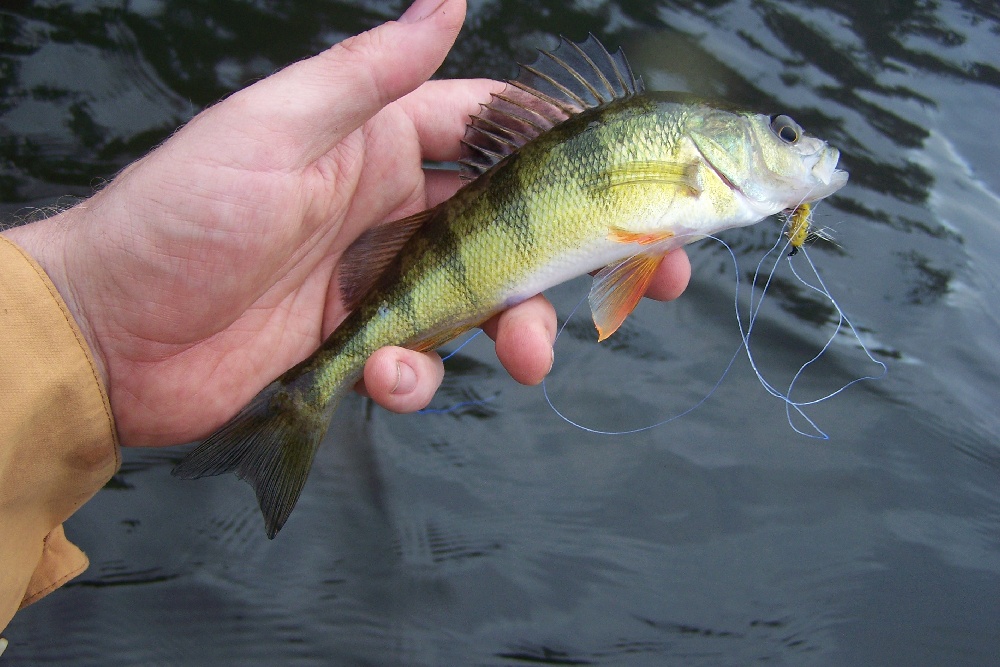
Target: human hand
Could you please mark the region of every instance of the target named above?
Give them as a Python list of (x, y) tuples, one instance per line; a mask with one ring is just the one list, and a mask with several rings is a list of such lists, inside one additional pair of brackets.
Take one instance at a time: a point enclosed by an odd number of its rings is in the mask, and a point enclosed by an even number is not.
[[(272, 75), (202, 112), (155, 151), (130, 166), (91, 199), (55, 217), (4, 232), (40, 262), (75, 316), (102, 372), (122, 445), (174, 445), (203, 437), (222, 424), (272, 379), (312, 352), (346, 315), (336, 276), (340, 254), (368, 227), (417, 212), (450, 196), (460, 184), (455, 173), (423, 171), (422, 160), (455, 160), (466, 122), (498, 84), (481, 80), (425, 82), (446, 56), (464, 20), (465, 0), (417, 0), (398, 21), (387, 23)], [(496, 342), (498, 358), (517, 381), (539, 383), (551, 366), (556, 314), (543, 297), (536, 297), (495, 317), (483, 327)], [(386, 347), (372, 356), (365, 368), (364, 389), (380, 404), (397, 412), (424, 408), (441, 382), (444, 372), (438, 355)], [(665, 259), (649, 293), (656, 298), (674, 298), (684, 289), (690, 272), (684, 252), (674, 252)]]

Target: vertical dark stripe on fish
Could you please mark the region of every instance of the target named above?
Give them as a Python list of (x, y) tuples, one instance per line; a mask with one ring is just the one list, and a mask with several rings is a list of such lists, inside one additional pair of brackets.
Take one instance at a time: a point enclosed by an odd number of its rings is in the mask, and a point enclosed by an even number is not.
[(495, 179), (493, 188), (486, 191), (486, 200), (491, 211), (504, 213), (502, 220), (496, 220), (493, 224), (500, 224), (512, 250), (522, 257), (529, 255), (535, 248), (535, 233), (531, 202), (525, 195), (534, 190), (531, 183), (532, 175), (530, 171), (520, 159), (517, 153), (508, 159), (513, 163), (505, 173), (506, 179)]

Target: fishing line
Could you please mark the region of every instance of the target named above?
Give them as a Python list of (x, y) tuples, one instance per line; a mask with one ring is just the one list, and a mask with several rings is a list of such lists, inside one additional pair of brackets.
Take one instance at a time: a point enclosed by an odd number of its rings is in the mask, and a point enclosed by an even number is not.
[[(627, 430), (611, 431), (592, 428), (573, 420), (556, 407), (548, 390), (546, 378), (542, 382), (542, 390), (548, 407), (570, 425), (586, 432), (601, 435), (630, 435), (657, 428), (689, 414), (698, 408), (712, 397), (730, 371), (741, 351), (745, 350), (751, 368), (762, 387), (771, 395), (785, 402), (786, 421), (795, 432), (806, 437), (825, 440), (830, 438), (803, 409), (835, 397), (853, 385), (864, 381), (882, 379), (887, 373), (887, 365), (876, 359), (864, 343), (858, 331), (825, 284), (805, 246), (800, 244), (797, 251), (807, 262), (816, 285), (802, 277), (787, 251), (792, 241), (780, 234), (773, 245), (762, 255), (755, 268), (751, 282), (746, 327), (743, 321), (739, 301), (741, 281), (738, 261), (732, 248), (723, 240), (715, 236), (703, 236), (720, 243), (730, 255), (735, 271), (734, 309), (740, 334), (740, 343), (711, 389), (697, 402), (681, 412), (652, 424)], [(800, 366), (783, 392), (768, 381), (760, 369), (751, 347), (751, 335), (783, 255), (787, 261), (791, 272), (799, 283), (824, 297), (835, 309), (838, 319), (833, 332), (815, 355)], [(822, 397), (803, 401), (791, 400), (792, 392), (808, 368), (825, 355), (845, 325), (870, 361), (882, 369), (881, 374), (858, 377)], [(464, 401), (442, 409), (428, 408), (421, 410), (417, 414), (452, 414), (464, 407), (482, 405), (496, 399), (498, 394), (485, 399)], [(553, 344), (557, 341), (587, 298), (586, 294), (573, 308), (560, 327)], [(469, 336), (457, 347), (441, 359), (446, 362), (484, 332), (479, 330)], [(778, 256), (767, 272), (759, 297), (755, 298), (755, 290), (765, 269), (768, 258), (776, 251)], [(806, 432), (795, 425), (792, 414), (793, 410), (807, 422), (813, 432)]]
[(483, 332), (483, 330), (479, 329), (470, 335), (457, 347), (442, 358), (442, 362), (445, 362), (454, 356)]
[[(827, 287), (807, 251), (804, 247), (800, 249), (820, 287), (811, 284), (800, 276), (789, 258), (789, 265), (793, 274), (802, 284), (827, 298), (837, 311), (838, 315), (838, 322), (834, 332), (819, 352), (811, 359), (802, 365), (790, 381), (786, 394), (789, 398), (795, 384), (805, 371), (807, 367), (819, 359), (831, 345), (845, 323), (867, 357), (871, 361), (883, 370), (877, 375), (868, 375), (853, 379), (834, 391), (822, 397), (809, 401), (802, 401), (796, 402), (786, 401), (786, 414), (793, 429), (801, 433), (791, 422), (790, 406), (794, 406), (799, 413), (804, 415), (800, 408), (806, 406), (817, 404), (837, 395), (853, 385), (868, 380), (878, 380), (884, 378), (888, 371), (887, 365), (883, 362), (876, 360), (861, 338), (860, 334), (853, 323), (846, 315)], [(825, 433), (820, 432), (825, 439), (829, 439)], [(815, 428), (815, 424), (809, 419), (811, 425)]]
[[(748, 359), (757, 378), (766, 391), (784, 402), (788, 424), (795, 432), (807, 437), (826, 440), (830, 437), (804, 412), (803, 407), (817, 404), (834, 397), (853, 385), (866, 380), (879, 380), (887, 374), (887, 365), (875, 359), (864, 343), (858, 331), (827, 287), (803, 244), (797, 248), (805, 258), (819, 286), (814, 285), (803, 278), (795, 268), (791, 253), (784, 253), (791, 243), (790, 238), (782, 245), (780, 235), (773, 247), (763, 256), (758, 264), (751, 287), (755, 287), (761, 267), (766, 258), (781, 245), (779, 257), (772, 266), (755, 309), (753, 305), (753, 294), (751, 289), (750, 319), (744, 332), (737, 302), (736, 313)], [(833, 332), (818, 352), (810, 359), (801, 365), (791, 380), (785, 392), (779, 391), (766, 380), (758, 367), (750, 347), (750, 335), (769, 285), (777, 269), (781, 255), (785, 255), (791, 271), (800, 284), (822, 295), (835, 309), (838, 320)], [(819, 398), (807, 401), (793, 401), (790, 396), (795, 385), (809, 367), (825, 354), (843, 328), (845, 323), (867, 358), (883, 369), (879, 375), (868, 375), (853, 379), (834, 391)], [(792, 410), (798, 413), (815, 432), (809, 434), (795, 426), (792, 417)]]
[[(741, 338), (740, 343), (716, 382), (705, 396), (686, 410), (658, 422), (637, 428), (617, 431), (609, 431), (591, 428), (572, 420), (555, 406), (548, 391), (546, 380), (542, 382), (543, 393), (549, 407), (564, 421), (584, 431), (600, 435), (625, 435), (638, 433), (659, 427), (689, 414), (706, 402), (715, 392), (728, 374), (741, 350), (745, 350), (752, 370), (760, 383), (768, 393), (785, 402), (786, 418), (790, 426), (795, 432), (807, 437), (826, 440), (830, 438), (802, 409), (834, 397), (853, 385), (863, 381), (881, 379), (887, 372), (887, 366), (874, 358), (861, 338), (859, 333), (824, 283), (816, 267), (804, 246), (799, 248), (819, 286), (804, 279), (795, 268), (791, 256), (785, 254), (791, 240), (782, 243), (783, 236), (779, 236), (773, 245), (759, 260), (752, 278), (746, 326), (744, 324), (739, 302), (740, 288), (740, 274), (738, 261), (732, 248), (723, 240), (715, 236), (703, 236), (718, 242), (726, 249), (732, 259), (736, 278), (734, 292), (734, 309)], [(800, 366), (783, 393), (769, 382), (760, 370), (751, 348), (751, 335), (765, 297), (780, 263), (783, 254), (795, 278), (804, 286), (822, 295), (837, 311), (838, 321), (833, 332), (816, 355)], [(817, 361), (827, 352), (845, 324), (870, 361), (881, 367), (882, 373), (856, 378), (824, 396), (806, 401), (797, 401), (790, 399), (793, 389), (808, 367)], [(776, 250), (780, 254), (768, 271), (759, 297), (755, 300), (754, 293), (767, 260)], [(794, 424), (792, 414), (793, 409), (809, 424), (815, 433), (804, 432)], [(572, 310), (557, 333), (557, 340), (585, 300), (586, 295)]]
[[(744, 346), (744, 340), (740, 343), (716, 382), (706, 395), (693, 405), (681, 412), (658, 422), (637, 428), (618, 431), (607, 431), (588, 427), (573, 420), (560, 411), (554, 404), (547, 388), (547, 380), (543, 378), (542, 385), (543, 394), (548, 405), (556, 415), (571, 425), (587, 432), (600, 435), (627, 435), (639, 433), (659, 427), (685, 416), (698, 408), (710, 398), (722, 383)], [(736, 298), (738, 304), (739, 286), (739, 272), (735, 254), (726, 242), (716, 237), (710, 235), (703, 237), (715, 240), (722, 244), (730, 254), (736, 268)], [(572, 310), (558, 330), (553, 346), (557, 341), (577, 311), (587, 299), (585, 295)]]
[(445, 408), (425, 408), (416, 412), (416, 414), (427, 415), (433, 415), (452, 414), (465, 407), (474, 406), (481, 406), (493, 401), (500, 395), (496, 394), (485, 399), (478, 399), (460, 402), (449, 406)]
[[(451, 414), (465, 407), (483, 405), (496, 399), (500, 394), (496, 394), (488, 398), (465, 401), (454, 404), (445, 408), (426, 408), (416, 411), (416, 414), (427, 415)], [(442, 357), (442, 363), (447, 361), (457, 354), (465, 347), (481, 334), (484, 330), (480, 329), (471, 334), (453, 350)]]

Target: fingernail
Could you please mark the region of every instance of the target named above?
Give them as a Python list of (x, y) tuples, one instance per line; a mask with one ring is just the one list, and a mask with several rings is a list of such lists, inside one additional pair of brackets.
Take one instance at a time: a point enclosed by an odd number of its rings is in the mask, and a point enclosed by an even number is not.
[(399, 22), (406, 23), (415, 23), (425, 19), (434, 14), (447, 0), (415, 0), (411, 6), (407, 9), (399, 19)]
[(390, 393), (393, 395), (404, 395), (410, 393), (416, 388), (417, 382), (417, 376), (415, 371), (407, 365), (401, 362), (397, 362), (397, 381)]

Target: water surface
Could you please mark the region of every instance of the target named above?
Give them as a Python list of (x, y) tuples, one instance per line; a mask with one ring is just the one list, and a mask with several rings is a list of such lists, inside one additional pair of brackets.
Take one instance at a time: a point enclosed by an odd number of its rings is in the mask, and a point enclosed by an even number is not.
[[(66, 588), (19, 614), (7, 630), (6, 664), (661, 665), (924, 665), (982, 665), (1000, 656), (1000, 417), (998, 413), (1000, 190), (995, 124), (1000, 102), (1000, 14), (991, 2), (733, 1), (700, 2), (484, 0), (471, 2), (467, 25), (439, 76), (510, 76), (533, 49), (592, 32), (610, 46), (622, 45), (650, 88), (687, 90), (790, 116), (840, 148), (852, 181), (815, 212), (836, 242), (811, 245), (810, 257), (888, 376), (856, 386), (807, 412), (831, 439), (806, 439), (788, 426), (784, 404), (766, 394), (742, 356), (707, 403), (678, 421), (632, 436), (598, 436), (572, 428), (551, 412), (538, 388), (520, 388), (502, 372), (486, 340), (476, 340), (451, 360), (438, 408), (477, 398), (489, 402), (444, 414), (395, 416), (351, 397), (340, 409), (295, 513), (276, 541), (266, 540), (251, 490), (232, 476), (191, 483), (168, 476), (183, 450), (127, 451), (122, 471), (66, 527), (93, 560), (90, 570)], [(78, 1), (8, 2), (0, 12), (0, 198), (7, 218), (86, 195), (209, 103), (286, 64), (399, 14), (398, 2)], [(644, 304), (612, 339), (598, 346), (584, 314), (572, 321), (559, 341), (549, 391), (562, 411), (596, 429), (627, 430), (679, 414), (710, 391), (740, 342), (733, 312), (734, 268), (720, 244), (690, 247), (695, 276), (685, 297), (671, 304)], [(752, 338), (760, 369), (781, 388), (832, 334), (838, 317), (830, 304), (797, 282), (784, 261), (773, 281)], [(839, 333), (825, 359), (795, 385), (799, 399), (821, 396), (855, 377), (878, 371), (851, 336)], [(754, 266), (781, 231), (777, 220), (723, 235), (739, 256), (745, 310)], [(588, 289), (583, 280), (555, 289), (551, 297), (565, 316)]]

